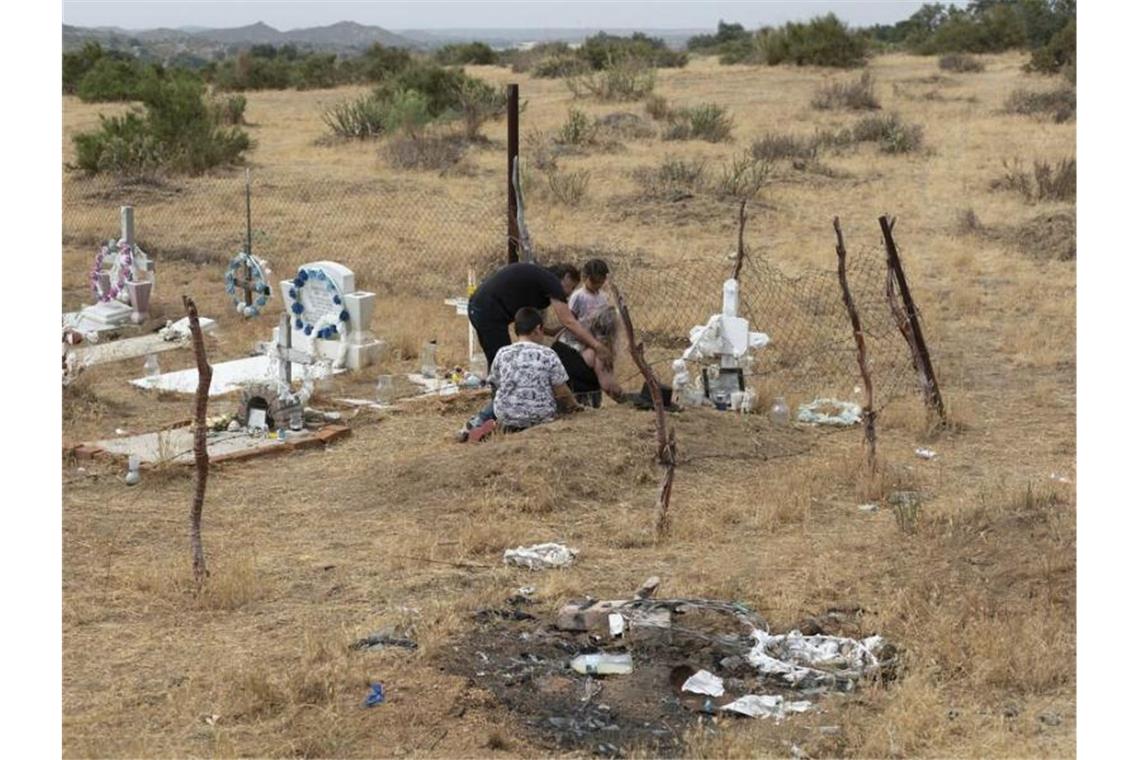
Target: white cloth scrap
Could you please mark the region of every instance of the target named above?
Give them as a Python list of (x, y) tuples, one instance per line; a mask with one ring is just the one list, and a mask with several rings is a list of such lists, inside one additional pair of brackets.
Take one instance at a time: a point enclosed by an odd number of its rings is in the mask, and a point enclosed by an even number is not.
[(556, 543), (544, 543), (526, 547), (520, 546), (514, 549), (504, 550), (503, 560), (505, 564), (512, 564), (536, 570), (565, 567), (572, 563), (579, 551)]
[(749, 694), (721, 707), (722, 711), (733, 712), (751, 717), (774, 718), (781, 721), (788, 713), (801, 713), (813, 708), (812, 702), (807, 701), (800, 701), (786, 702), (780, 695), (761, 695)]

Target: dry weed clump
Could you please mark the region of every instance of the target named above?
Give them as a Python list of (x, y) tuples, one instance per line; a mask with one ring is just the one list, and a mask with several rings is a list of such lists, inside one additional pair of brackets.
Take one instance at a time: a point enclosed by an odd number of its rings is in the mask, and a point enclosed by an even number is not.
[(1050, 117), (1056, 124), (1073, 120), (1076, 115), (1076, 88), (1068, 86), (1063, 86), (1052, 90), (1038, 91), (1017, 89), (1010, 93), (1004, 104), (1003, 112), (1009, 114)]
[(772, 162), (784, 159), (795, 159), (810, 160), (816, 157), (820, 145), (818, 136), (803, 136), (768, 132), (752, 142), (750, 150), (752, 154), (757, 160)]
[(961, 73), (977, 73), (985, 70), (985, 63), (971, 55), (964, 53), (951, 53), (940, 57), (938, 63), (940, 69), (950, 71)]
[(599, 71), (589, 71), (568, 76), (564, 80), (568, 89), (575, 98), (593, 97), (602, 101), (634, 101), (642, 99), (652, 93), (656, 82), (656, 70), (641, 59), (631, 57), (623, 60), (614, 62)]
[(835, 81), (824, 84), (815, 93), (811, 102), (812, 107), (819, 110), (834, 110), (839, 109), (856, 110), (879, 110), (881, 105), (874, 92), (874, 80), (869, 71), (864, 71), (859, 78), (848, 81)]
[(394, 136), (385, 143), (384, 152), (390, 165), (396, 169), (436, 171), (442, 174), (456, 173), (466, 152), (467, 142), (457, 135), (440, 134), (413, 136), (408, 135)]
[(1003, 175), (991, 182), (991, 189), (1016, 192), (1031, 203), (1046, 201), (1074, 201), (1076, 197), (1076, 158), (1065, 158), (1052, 165), (1047, 161), (1034, 161), (1032, 174), (1024, 168), (1020, 159), (1010, 160), (1003, 160), (1002, 164), (1004, 171)]

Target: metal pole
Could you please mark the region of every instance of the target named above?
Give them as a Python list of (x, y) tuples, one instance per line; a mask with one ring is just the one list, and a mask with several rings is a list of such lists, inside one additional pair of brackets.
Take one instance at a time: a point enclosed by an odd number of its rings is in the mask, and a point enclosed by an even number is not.
[(279, 327), (278, 352), (279, 358), (281, 353), (280, 348), (286, 349), (285, 353), (283, 369), (284, 378), (286, 385), (291, 385), (291, 358), (289, 350), (292, 344), (291, 337), (291, 327), (289, 314), (287, 313), (281, 316), (281, 322)]
[(878, 218), (883, 235), (887, 254), (888, 265), (896, 278), (903, 301), (907, 319), (910, 324), (922, 371), (927, 404), (935, 409), (943, 423), (946, 421), (945, 407), (935, 375), (927, 346), (923, 336), (920, 321), (902, 267), (900, 258), (892, 235), (893, 223), (885, 215)]
[(508, 133), (507, 146), (508, 158), (506, 175), (508, 207), (508, 244), (507, 255), (508, 263), (513, 263), (519, 261), (518, 250), (518, 243), (519, 233), (517, 219), (517, 199), (512, 180), (519, 149), (519, 84), (512, 83), (507, 85), (507, 123)]
[[(247, 255), (251, 255), (251, 240), (252, 236), (251, 229), (251, 204), (250, 181), (250, 172), (248, 167), (245, 172), (246, 186), (247, 233), (245, 251)], [(252, 306), (253, 302), (253, 297), (251, 288), (252, 270), (249, 260), (247, 258), (243, 266), (245, 283), (244, 290), (246, 306)]]

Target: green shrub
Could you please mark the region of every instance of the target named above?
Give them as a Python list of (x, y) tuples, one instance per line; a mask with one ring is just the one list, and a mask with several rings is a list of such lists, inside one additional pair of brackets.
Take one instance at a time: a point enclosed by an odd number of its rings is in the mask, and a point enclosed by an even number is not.
[(681, 158), (667, 157), (658, 167), (643, 167), (633, 171), (633, 177), (641, 186), (641, 196), (649, 198), (664, 198), (672, 201), (680, 197), (693, 195), (705, 189), (707, 182), (706, 162), (702, 159), (686, 160)]
[(855, 123), (850, 132), (850, 141), (855, 142), (877, 142), (882, 152), (889, 153), (904, 153), (916, 150), (921, 146), (923, 132), (920, 125), (904, 123), (898, 114), (893, 112), (886, 115), (867, 116)]
[(1072, 120), (1076, 113), (1076, 90), (1069, 85), (1045, 91), (1033, 91), (1021, 89), (1014, 90), (1007, 98), (1004, 105), (1004, 113), (1036, 116), (1043, 115), (1051, 117), (1053, 121), (1059, 123)]
[(1071, 81), (1075, 82), (1076, 52), (1076, 19), (1069, 20), (1063, 28), (1058, 31), (1049, 39), (1048, 43), (1034, 51), (1026, 68), (1031, 71), (1036, 71), (1044, 73), (1055, 73), (1071, 68), (1072, 74)]
[(322, 115), (322, 120), (336, 136), (345, 138), (364, 139), (381, 136), (384, 132), (387, 110), (384, 103), (371, 96), (363, 96), (354, 100), (339, 102), (329, 107)]
[(81, 50), (69, 53), (64, 53), (62, 59), (62, 89), (64, 94), (76, 94), (81, 79), (105, 56), (118, 58), (119, 54), (112, 52), (106, 54), (97, 42), (86, 42)]
[(134, 61), (104, 56), (98, 59), (90, 70), (86, 72), (78, 82), (76, 93), (83, 102), (107, 102), (133, 100), (138, 99), (138, 91), (143, 74), (141, 67)]
[(244, 115), (247, 104), (246, 96), (239, 94), (235, 94), (214, 99), (211, 104), (216, 122), (224, 125), (239, 126), (245, 124)]
[(424, 128), (432, 121), (428, 97), (418, 90), (408, 89), (396, 92), (383, 102), (384, 110), (383, 122), (386, 132), (400, 132), (413, 139), (421, 136)]
[(787, 62), (799, 65), (813, 65), (848, 68), (864, 65), (867, 54), (867, 39), (862, 35), (852, 31), (831, 12), (825, 16), (813, 18), (808, 23), (788, 22), (783, 27), (761, 29), (756, 42), (764, 61), (771, 66)]
[(815, 108), (823, 110), (836, 109), (863, 110), (878, 110), (881, 106), (874, 93), (874, 82), (869, 72), (864, 72), (859, 78), (846, 82), (837, 81), (825, 84), (817, 90), (810, 104)]
[(631, 58), (616, 62), (601, 71), (587, 73), (569, 77), (565, 80), (568, 88), (575, 97), (584, 97), (590, 95), (604, 101), (630, 101), (642, 99), (652, 93), (655, 83), (655, 70), (636, 59)]
[(985, 67), (984, 63), (971, 55), (963, 53), (950, 53), (940, 57), (938, 64), (940, 69), (962, 73), (974, 73), (984, 71)]
[[(499, 59), (501, 63), (509, 65), (512, 71), (517, 73), (530, 72), (535, 76), (533, 70), (538, 63), (548, 58), (571, 57), (584, 66), (585, 64), (565, 42), (547, 42), (538, 44), (526, 50), (517, 49), (504, 51), (499, 54)], [(563, 74), (551, 75), (554, 76), (563, 76)]]
[(716, 35), (697, 35), (689, 39), (686, 46), (689, 51), (712, 52), (720, 52), (724, 46), (745, 41), (750, 41), (752, 36), (741, 24), (727, 24), (722, 19), (718, 23)]
[(412, 62), (412, 57), (408, 51), (400, 48), (387, 47), (375, 42), (364, 54), (359, 60), (358, 71), (359, 81), (364, 81), (378, 83), (410, 66)]
[(469, 141), (477, 138), (482, 124), (489, 120), (501, 118), (506, 112), (508, 100), (506, 86), (496, 88), (479, 79), (465, 77), (456, 86), (456, 102), (464, 127), (464, 135)]
[(312, 54), (301, 59), (294, 70), (292, 80), (296, 89), (314, 89), (335, 87), (341, 82), (337, 67), (337, 60), (335, 54), (320, 55)]
[(395, 73), (382, 82), (375, 90), (377, 96), (381, 101), (386, 101), (405, 91), (416, 91), (424, 97), (427, 110), (433, 119), (445, 116), (449, 112), (456, 113), (461, 110), (460, 94), (466, 82), (471, 79), (462, 70), (442, 67), (432, 63), (414, 63)]
[(98, 131), (76, 134), (77, 167), (89, 174), (108, 172), (123, 174), (147, 173), (160, 168), (177, 173), (198, 174), (215, 166), (236, 163), (252, 145), (248, 135), (240, 129), (220, 126), (218, 112), (206, 102), (204, 84), (195, 77), (183, 73), (160, 77), (152, 73), (139, 84), (139, 95), (145, 111), (136, 109), (122, 117), (102, 118)]
[(1008, 4), (997, 3), (979, 13), (961, 12), (951, 13), (935, 28), (930, 36), (916, 46), (918, 52), (929, 54), (956, 52), (978, 53), (997, 52), (1026, 46), (1028, 42), (1025, 23), (1018, 10)]
[(479, 65), (495, 65), (498, 61), (498, 57), (495, 51), (485, 43), (476, 41), (469, 43), (454, 43), (446, 45), (436, 51), (434, 55), (435, 60), (444, 65), (462, 65), (466, 64)]
[(701, 104), (694, 107), (680, 109), (672, 112), (669, 118), (670, 123), (662, 138), (668, 140), (679, 140), (700, 139), (709, 142), (721, 142), (730, 139), (733, 125), (732, 119), (725, 107), (715, 104)]
[(601, 32), (586, 39), (577, 52), (578, 56), (584, 60), (595, 70), (609, 69), (615, 61), (634, 59), (651, 68), (672, 67), (684, 67), (687, 62), (686, 53), (670, 50), (662, 39), (650, 37), (637, 31), (630, 37), (614, 36)]
[(593, 142), (596, 131), (596, 126), (585, 113), (578, 109), (571, 107), (568, 112), (567, 119), (559, 129), (554, 140), (559, 144), (581, 146)]
[(530, 71), (531, 75), (537, 78), (558, 78), (583, 74), (589, 70), (589, 64), (574, 54), (554, 54), (539, 60)]
[(748, 37), (736, 40), (720, 47), (718, 60), (721, 65), (746, 64), (756, 64), (764, 62), (763, 54), (758, 44), (758, 39), (754, 34)]

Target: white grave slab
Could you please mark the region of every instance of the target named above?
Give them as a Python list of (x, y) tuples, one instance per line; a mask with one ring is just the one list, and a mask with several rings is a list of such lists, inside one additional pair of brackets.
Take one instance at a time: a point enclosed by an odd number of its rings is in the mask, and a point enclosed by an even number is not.
[[(125, 456), (136, 455), (142, 463), (168, 462), (186, 464), (193, 462), (193, 426), (186, 426), (168, 430), (96, 441), (92, 445), (112, 454)], [(207, 451), (212, 458), (241, 451), (279, 446), (314, 436), (310, 431), (287, 432), (285, 440), (265, 437), (255, 437), (243, 432), (210, 432), (207, 436)]]
[[(275, 377), (278, 358), (262, 355), (214, 364), (209, 396), (218, 396), (239, 390), (243, 383)], [(146, 389), (154, 389), (191, 394), (196, 392), (199, 372), (194, 368), (131, 380), (132, 385)], [(315, 379), (342, 372), (343, 368), (329, 370), (325, 365), (304, 365), (292, 362), (291, 369), (294, 379), (305, 377), (305, 372)]]

